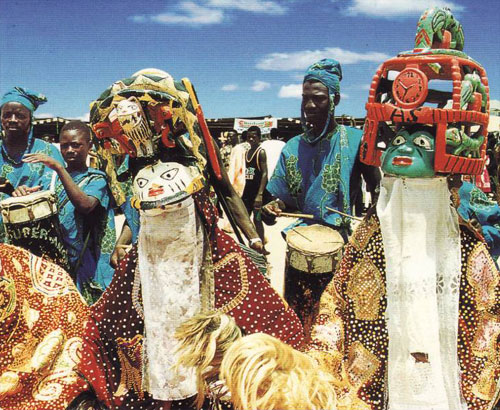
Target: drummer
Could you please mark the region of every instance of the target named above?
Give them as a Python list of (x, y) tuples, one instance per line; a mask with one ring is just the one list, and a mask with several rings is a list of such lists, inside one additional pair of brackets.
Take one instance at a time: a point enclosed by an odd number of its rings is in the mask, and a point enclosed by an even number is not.
[[(374, 199), (379, 180), (378, 169), (361, 164), (358, 153), (362, 134), (361, 130), (337, 124), (335, 117), (335, 106), (340, 102), (340, 82), (342, 78), (341, 65), (334, 59), (323, 59), (310, 66), (304, 78), (302, 95), (301, 118), (303, 133), (291, 139), (284, 147), (274, 172), (267, 185), (267, 190), (276, 198), (263, 207), (264, 221), (266, 215), (273, 219), (284, 211), (296, 211), (314, 216), (309, 220), (300, 219), (285, 230), (286, 231), (298, 225), (311, 224), (319, 224), (326, 225), (340, 232), (346, 241), (350, 230), (350, 220), (328, 209), (332, 208), (350, 215), (352, 210), (352, 195), (361, 173), (366, 180), (368, 189)], [(285, 297), (304, 323), (305, 316), (310, 315), (306, 299), (317, 300), (333, 275), (328, 273), (304, 277), (290, 268), (285, 277)]]
[[(54, 145), (39, 139), (35, 139), (33, 135), (33, 114), (37, 107), (47, 101), (45, 96), (20, 87), (14, 87), (1, 97), (0, 104), (1, 127), (3, 131), (0, 146), (0, 175), (6, 178), (14, 188), (23, 185), (30, 187), (38, 185), (47, 190), (50, 184), (50, 174), (43, 163), (31, 164), (24, 163), (22, 159), (25, 154), (42, 152), (60, 164), (65, 164), (61, 154)], [(0, 242), (5, 242), (6, 238), (3, 222), (0, 217)], [(0, 193), (0, 201), (9, 197), (4, 193)]]
[[(59, 141), (62, 155), (67, 164), (66, 168), (52, 158), (42, 153), (26, 154), (23, 160), (26, 164), (43, 164), (56, 172), (55, 191), (58, 198), (59, 218), (62, 226), (63, 240), (68, 251), (70, 266), (78, 288), (87, 301), (91, 304), (98, 298), (111, 281), (114, 271), (110, 264), (110, 257), (116, 241), (113, 205), (105, 174), (100, 171), (87, 166), (86, 161), (91, 145), (89, 127), (81, 121), (70, 121), (62, 128)], [(21, 186), (14, 191), (14, 196), (25, 195), (38, 189)]]

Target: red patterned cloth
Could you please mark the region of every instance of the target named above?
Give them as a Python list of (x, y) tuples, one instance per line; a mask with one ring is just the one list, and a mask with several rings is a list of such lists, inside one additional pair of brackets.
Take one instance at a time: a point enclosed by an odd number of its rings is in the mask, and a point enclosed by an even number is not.
[[(141, 388), (142, 378), (141, 367), (143, 334), (144, 326), (141, 300), (140, 277), (136, 274), (137, 260), (137, 250), (135, 246), (122, 262), (115, 274), (111, 283), (101, 298), (91, 309), (99, 332), (90, 327), (87, 337), (89, 343), (81, 369), (96, 391), (99, 398), (111, 408), (154, 408), (155, 402)], [(200, 191), (193, 196), (210, 243), (215, 292), (214, 303), (215, 308), (234, 317), (237, 323), (247, 334), (261, 332), (269, 334), (296, 348), (300, 348), (303, 343), (303, 330), (298, 318), (271, 286), (234, 240), (217, 227), (218, 214), (205, 191)]]
[(0, 408), (7, 410), (64, 410), (81, 393), (90, 387), (77, 371), (84, 341), (82, 336), (90, 314), (89, 308), (81, 297), (68, 273), (57, 265), (38, 257), (23, 249), (0, 243)]
[[(321, 298), (320, 311), (312, 332), (312, 338), (307, 351), (339, 379), (339, 410), (351, 409), (362, 410), (386, 410), (387, 396), (386, 373), (389, 342), (385, 316), (387, 305), (385, 289), (385, 258), (379, 221), (375, 215), (365, 219), (357, 228), (346, 247), (340, 267)], [(458, 355), (461, 378), (461, 390), (469, 410), (490, 410), (497, 396), (497, 384), (500, 378), (500, 275), (495, 266), (484, 243), (471, 234), (467, 227), (460, 228), (462, 267), (459, 291)]]

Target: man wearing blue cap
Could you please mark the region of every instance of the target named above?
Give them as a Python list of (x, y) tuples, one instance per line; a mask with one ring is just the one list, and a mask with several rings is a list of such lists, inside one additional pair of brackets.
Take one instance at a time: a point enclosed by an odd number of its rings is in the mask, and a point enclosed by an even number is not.
[[(304, 78), (301, 114), (303, 133), (291, 139), (284, 147), (274, 172), (266, 188), (276, 198), (262, 208), (265, 215), (272, 218), (280, 215), (284, 211), (295, 211), (312, 215), (313, 219), (299, 219), (285, 229), (284, 233), (300, 225), (320, 224), (328, 226), (339, 232), (345, 241), (350, 232), (350, 220), (327, 208), (335, 209), (345, 214), (351, 214), (354, 193), (360, 181), (360, 174), (364, 177), (373, 199), (380, 177), (377, 169), (361, 163), (358, 154), (362, 134), (361, 130), (337, 124), (335, 120), (335, 106), (340, 102), (340, 84), (342, 73), (340, 64), (332, 59), (323, 59), (309, 67)], [(289, 267), (285, 280), (285, 298), (296, 311), (303, 322), (307, 333), (307, 325), (304, 320), (309, 321), (309, 317), (314, 309), (311, 305), (315, 305), (324, 288), (332, 277), (332, 273), (305, 275)]]
[[(40, 139), (34, 139), (32, 123), (33, 114), (37, 107), (47, 101), (46, 96), (18, 87), (14, 87), (3, 95), (0, 101), (0, 111), (2, 134), (2, 140), (0, 144), (0, 177), (6, 178), (15, 189), (21, 185), (31, 187), (39, 185), (44, 189), (49, 189), (52, 171), (42, 164), (27, 164), (23, 162), (24, 155), (30, 153), (43, 153), (52, 157), (62, 164), (65, 164), (62, 156), (55, 146)], [(0, 241), (5, 242), (5, 230), (0, 217)], [(0, 193), (0, 201), (7, 197), (5, 193)]]

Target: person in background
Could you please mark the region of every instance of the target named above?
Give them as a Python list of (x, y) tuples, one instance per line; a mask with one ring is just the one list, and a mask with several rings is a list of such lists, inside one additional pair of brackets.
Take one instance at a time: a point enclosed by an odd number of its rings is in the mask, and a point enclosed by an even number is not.
[(250, 145), (250, 149), (245, 152), (245, 185), (242, 197), (243, 202), (249, 214), (253, 213), (253, 221), (260, 239), (264, 244), (264, 228), (261, 216), (261, 209), (263, 201), (263, 195), (268, 179), (266, 151), (260, 146), (261, 138), (261, 130), (258, 126), (253, 126), (248, 129), (247, 137), (247, 141)]
[(280, 137), (276, 128), (271, 128), (271, 139), (263, 141), (260, 146), (265, 150), (267, 158), (268, 175), (272, 175), (277, 164), (282, 150), (286, 143)]
[[(89, 304), (95, 302), (111, 281), (114, 270), (110, 264), (110, 257), (116, 242), (113, 205), (105, 174), (98, 170), (87, 167), (86, 162), (91, 145), (89, 127), (81, 121), (70, 121), (62, 128), (60, 136), (60, 145), (62, 155), (67, 164), (66, 168), (54, 159), (43, 153), (26, 154), (23, 160), (26, 164), (41, 164), (55, 171), (57, 175), (55, 190), (58, 198), (59, 218), (62, 226), (63, 240), (68, 251), (70, 266), (78, 288)], [(15, 190), (13, 196), (21, 196), (39, 189), (22, 186)]]
[[(60, 152), (51, 144), (42, 140), (34, 138), (32, 122), (34, 113), (38, 106), (48, 101), (44, 95), (19, 87), (14, 87), (3, 95), (0, 101), (0, 110), (2, 133), (2, 140), (0, 144), (0, 176), (7, 179), (14, 188), (24, 185), (28, 187), (39, 186), (43, 189), (48, 189), (51, 181), (50, 174), (44, 163), (26, 163), (22, 161), (24, 154), (43, 153), (61, 165), (65, 163)], [(0, 217), (0, 241), (5, 243), (5, 228)], [(5, 193), (0, 193), (0, 201), (8, 197)]]
[(220, 149), (220, 153), (225, 169), (228, 170), (229, 168), (231, 154), (233, 147), (239, 143), (238, 132), (234, 129), (223, 133), (224, 141), (221, 136), (222, 147)]

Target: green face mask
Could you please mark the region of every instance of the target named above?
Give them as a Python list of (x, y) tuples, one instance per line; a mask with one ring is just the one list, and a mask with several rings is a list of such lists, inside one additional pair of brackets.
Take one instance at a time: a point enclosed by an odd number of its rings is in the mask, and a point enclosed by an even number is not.
[(434, 165), (434, 137), (429, 132), (421, 130), (415, 132), (412, 134), (402, 128), (392, 140), (383, 155), (382, 160), (382, 169), (385, 174), (414, 178), (431, 177), (435, 176)]

